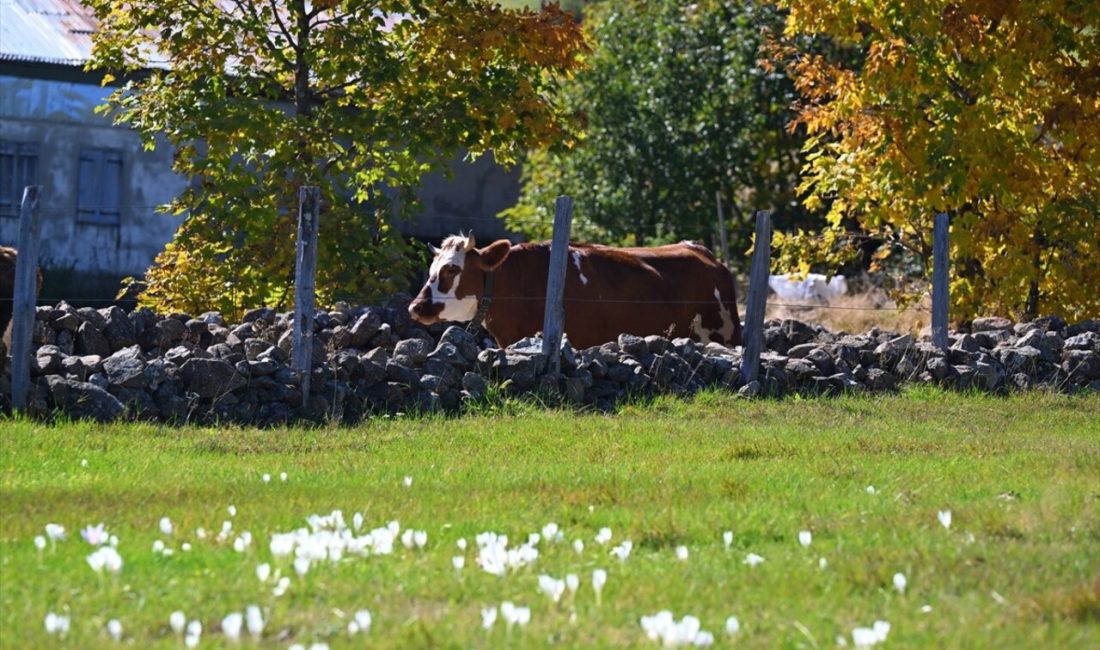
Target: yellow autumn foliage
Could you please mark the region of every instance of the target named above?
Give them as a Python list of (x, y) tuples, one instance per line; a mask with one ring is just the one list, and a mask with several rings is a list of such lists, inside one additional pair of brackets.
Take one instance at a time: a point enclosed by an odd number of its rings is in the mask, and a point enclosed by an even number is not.
[[(826, 211), (832, 230), (855, 226), (884, 242), (884, 251), (908, 251), (923, 260), (929, 275), (933, 215), (942, 211), (951, 215), (952, 319), (960, 320), (983, 314), (1025, 317), (1054, 312), (1072, 321), (1100, 315), (1100, 4), (1053, 0), (1042, 2), (996, 0), (837, 3), (832, 0), (777, 0), (788, 13), (783, 40), (773, 43), (770, 56), (786, 60), (802, 99), (795, 128), (806, 128), (808, 157), (802, 185), (806, 206)], [(848, 56), (811, 54), (805, 44), (827, 39)], [(789, 238), (798, 255), (808, 255), (820, 238)]]

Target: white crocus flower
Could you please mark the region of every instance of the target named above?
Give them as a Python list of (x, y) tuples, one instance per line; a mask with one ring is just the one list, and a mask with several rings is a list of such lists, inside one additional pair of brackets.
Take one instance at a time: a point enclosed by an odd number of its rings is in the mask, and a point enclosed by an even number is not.
[(238, 612), (233, 612), (224, 617), (221, 623), (222, 631), (229, 640), (235, 642), (239, 642), (243, 620), (243, 616)]
[(542, 531), (542, 537), (548, 541), (553, 542), (559, 541), (561, 537), (559, 527), (556, 523), (550, 522), (543, 526)]
[(756, 566), (764, 562), (764, 558), (761, 556), (754, 553), (747, 554), (743, 563), (751, 567)]
[(464, 552), (468, 546), (466, 538), (459, 538), (456, 543), (457, 547)]
[(403, 483), (406, 488), (411, 488), (413, 481), (413, 477), (411, 476), (405, 476), (403, 480)]
[(725, 629), (727, 634), (732, 636), (739, 632), (740, 628), (740, 624), (738, 618), (735, 616), (731, 616), (726, 619), (725, 625)]
[(575, 539), (573, 543), (573, 548), (576, 553), (579, 554), (583, 553), (584, 549), (584, 542), (580, 539)]
[(275, 587), (272, 591), (273, 597), (280, 597), (284, 595), (289, 588), (291, 583), (290, 578), (284, 576), (279, 579)]
[(867, 485), (866, 490), (867, 494), (872, 494), (872, 495), (876, 493), (876, 488), (872, 485)]
[(558, 603), (565, 590), (566, 585), (564, 580), (560, 580), (544, 574), (538, 577), (538, 587), (553, 603)]
[(86, 561), (95, 573), (101, 573), (105, 571), (112, 574), (119, 574), (123, 563), (122, 559), (117, 550), (110, 546), (102, 546), (86, 557)]
[(201, 622), (198, 620), (191, 620), (186, 627), (184, 642), (186, 647), (191, 648), (197, 647), (201, 638), (203, 628)]
[(606, 584), (608, 575), (605, 569), (595, 569), (592, 574), (592, 583), (596, 596), (597, 603), (600, 602), (602, 590)]
[(44, 619), (44, 627), (47, 633), (51, 635), (57, 635), (63, 637), (67, 634), (70, 628), (70, 617), (48, 612)]
[(362, 633), (369, 633), (372, 625), (372, 616), (371, 611), (364, 609), (355, 612), (354, 617), (354, 621)]
[(428, 537), (426, 531), (421, 530), (415, 532), (413, 538), (415, 545), (418, 549), (423, 549), (426, 545)]
[(613, 556), (618, 557), (621, 561), (625, 561), (631, 554), (633, 545), (630, 540), (626, 540), (619, 545), (613, 548), (609, 553)]
[(169, 624), (174, 633), (178, 634), (182, 634), (186, 625), (186, 617), (183, 611), (174, 611), (169, 617)]
[(906, 576), (902, 573), (899, 572), (894, 574), (893, 579), (893, 584), (895, 588), (900, 594), (904, 594), (907, 586), (907, 580)]
[(163, 541), (158, 539), (153, 542), (152, 547), (152, 552), (155, 554), (159, 554), (163, 553), (166, 547)]
[(364, 517), (362, 513), (356, 512), (353, 516), (352, 520), (353, 530), (357, 532), (362, 528), (364, 521)]
[(879, 642), (885, 642), (891, 627), (890, 623), (882, 620), (876, 620), (873, 624), (872, 628), (876, 635)]
[(515, 621), (520, 627), (524, 627), (531, 621), (531, 609), (528, 607), (515, 607)]
[(610, 541), (612, 537), (612, 533), (611, 529), (607, 527), (602, 527), (599, 531), (595, 537), (595, 541), (601, 545), (605, 545)]
[(181, 550), (184, 552), (190, 552), (192, 549), (192, 545), (189, 543), (185, 542), (181, 544)]
[(724, 547), (728, 550), (731, 546), (733, 542), (734, 535), (732, 531), (725, 531), (722, 536), (723, 540)]
[(568, 574), (565, 579), (566, 585), (569, 590), (572, 594), (575, 594), (579, 587), (579, 577), (575, 574)]
[(646, 635), (650, 640), (659, 641), (668, 648), (686, 645), (693, 645), (697, 647), (706, 647), (714, 644), (714, 636), (709, 632), (701, 629), (701, 623), (697, 617), (687, 615), (677, 622), (671, 612), (667, 610), (663, 610), (652, 616), (643, 616), (640, 621), (642, 627)]
[(123, 630), (120, 620), (112, 619), (107, 622), (106, 627), (108, 634), (113, 640), (118, 641), (121, 639)]
[(676, 547), (675, 551), (677, 559), (681, 561), (687, 561), (689, 557), (689, 551), (687, 547), (682, 545)]
[(231, 504), (227, 506), (227, 511), (230, 517), (236, 517), (237, 513), (237, 509), (235, 505)]
[(65, 530), (64, 526), (54, 523), (48, 523), (45, 527), (46, 537), (52, 542), (63, 541), (65, 538)]
[(206, 538), (207, 534), (206, 530), (202, 527), (197, 527), (195, 534), (196, 538), (201, 540)]
[(308, 557), (296, 557), (293, 563), (295, 572), (300, 576), (304, 576), (309, 571), (311, 562)]
[(285, 482), (284, 483), (288, 481), (288, 475), (285, 471), (280, 473), (280, 478), (281, 482)]
[(819, 560), (818, 565), (819, 563), (819, 568), (822, 570), (826, 569), (828, 565), (828, 560), (824, 557), (820, 557)]
[(798, 536), (799, 542), (803, 547), (807, 547), (811, 544), (812, 540), (812, 532), (805, 530), (804, 531), (800, 531)]
[(271, 568), (270, 564), (266, 563), (262, 563), (256, 567), (256, 575), (259, 580), (263, 583), (267, 582), (270, 576), (271, 572)]
[(481, 609), (482, 624), (483, 628), (487, 630), (491, 629), (497, 620), (498, 612), (496, 605)]
[(159, 528), (162, 534), (166, 536), (171, 536), (173, 533), (173, 525), (169, 517), (165, 516), (159, 520)]
[(452, 556), (452, 563), (453, 567), (457, 570), (462, 570), (465, 565), (465, 556)]
[(34, 545), (38, 551), (43, 551), (47, 544), (46, 538), (40, 535), (34, 537)]
[(944, 510), (937, 513), (937, 517), (939, 521), (945, 529), (949, 529), (951, 525), (952, 521), (952, 512), (949, 510)]
[(872, 627), (858, 627), (852, 630), (852, 640), (856, 648), (867, 649), (879, 643), (885, 642), (890, 629), (890, 623), (881, 620), (875, 622)]
[(265, 483), (269, 483), (271, 479), (271, 475), (268, 473), (264, 473), (262, 476), (262, 481)]
[(249, 633), (253, 638), (258, 640), (261, 636), (265, 625), (261, 609), (255, 605), (249, 605), (246, 609), (246, 614), (245, 619), (246, 623), (246, 627)]

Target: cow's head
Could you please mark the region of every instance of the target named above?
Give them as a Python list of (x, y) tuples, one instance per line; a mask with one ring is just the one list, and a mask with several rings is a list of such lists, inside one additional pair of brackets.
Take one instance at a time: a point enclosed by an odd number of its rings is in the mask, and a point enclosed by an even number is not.
[(466, 322), (472, 320), (476, 313), (479, 299), (483, 293), (485, 273), (496, 270), (503, 263), (511, 248), (511, 244), (506, 240), (499, 240), (481, 249), (477, 249), (473, 233), (467, 236), (456, 235), (445, 239), (440, 248), (431, 247), (435, 255), (429, 271), (428, 280), (409, 307), (409, 313), (414, 320), (426, 325), (441, 321), (453, 321)]

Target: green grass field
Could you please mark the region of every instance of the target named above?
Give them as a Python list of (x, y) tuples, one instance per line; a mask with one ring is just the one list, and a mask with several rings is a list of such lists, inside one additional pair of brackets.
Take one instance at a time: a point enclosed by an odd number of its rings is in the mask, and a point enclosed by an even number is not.
[[(887, 397), (749, 402), (718, 394), (625, 407), (615, 415), (580, 415), (507, 402), (460, 418), (379, 419), (355, 428), (264, 430), (0, 422), (0, 647), (184, 647), (168, 620), (177, 609), (204, 625), (199, 647), (233, 647), (220, 627), (223, 616), (255, 604), (267, 622), (259, 643), (243, 632), (240, 646), (280, 647), (326, 641), (332, 647), (653, 647), (638, 620), (664, 609), (698, 617), (719, 648), (830, 648), (878, 619), (891, 624), (885, 646), (912, 648), (1088, 648), (1100, 643), (1100, 398), (1033, 394), (1003, 398), (917, 391)], [(336, 510), (365, 517), (361, 534), (391, 522), (428, 533), (423, 550), (408, 550), (398, 540), (392, 554), (318, 562), (299, 578), (288, 559), (273, 559), (271, 535), (306, 526), (306, 517)], [(513, 546), (551, 521), (559, 525), (564, 541), (539, 541), (534, 562), (500, 577), (478, 568), (475, 536), (486, 530), (508, 535)], [(100, 521), (117, 537), (123, 565), (118, 575), (94, 573), (85, 559), (93, 550), (78, 531)], [(529, 625), (483, 629), (481, 609), (507, 600), (532, 609)], [(555, 604), (538, 589), (539, 574), (561, 577), (578, 574), (581, 588)], [(262, 562), (292, 579), (281, 597), (255, 575)], [(33, 541), (49, 522), (64, 525), (68, 537), (39, 551)], [(48, 612), (70, 616), (67, 637), (47, 636), (43, 622)], [(372, 612), (370, 632), (351, 636), (346, 625), (360, 608)], [(601, 567), (609, 576), (598, 603), (590, 575)], [(626, 539), (634, 550), (624, 562), (608, 552)], [(122, 623), (121, 642), (113, 641), (105, 628), (111, 618)], [(728, 616), (738, 617), (741, 630), (731, 637), (724, 629)], [(239, 553), (232, 544), (246, 530), (252, 544)], [(603, 526), (614, 535), (606, 547), (593, 540)], [(222, 543), (214, 538), (228, 519), (233, 531)], [(175, 552), (170, 557), (152, 552), (157, 539)], [(905, 593), (894, 588), (895, 572), (907, 577)], [(937, 512), (951, 510), (951, 527), (941, 526)], [(166, 536), (157, 525), (168, 516), (175, 530)], [(765, 558), (753, 568), (743, 562), (750, 552)], [(798, 541), (803, 530), (813, 533), (809, 547)]]

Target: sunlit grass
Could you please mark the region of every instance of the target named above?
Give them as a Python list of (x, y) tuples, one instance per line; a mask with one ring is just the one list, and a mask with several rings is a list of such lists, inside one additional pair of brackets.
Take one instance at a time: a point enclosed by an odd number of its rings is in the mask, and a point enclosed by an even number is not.
[[(203, 622), (202, 648), (230, 645), (219, 627), (225, 615), (259, 604), (267, 622), (261, 644), (273, 647), (324, 640), (334, 647), (505, 647), (649, 645), (639, 620), (664, 609), (697, 616), (719, 646), (727, 644), (726, 619), (738, 617), (737, 645), (744, 647), (835, 647), (837, 636), (882, 619), (892, 624), (887, 644), (899, 647), (1089, 647), (1100, 638), (1100, 398), (1032, 394), (1002, 398), (921, 389), (896, 396), (823, 400), (747, 401), (708, 392), (689, 402), (667, 397), (627, 406), (614, 416), (551, 411), (499, 398), (469, 416), (385, 419), (350, 428), (272, 430), (10, 422), (0, 424), (0, 643), (5, 647), (112, 647), (107, 621), (120, 620), (123, 643), (135, 647), (183, 647), (167, 621), (175, 609)], [(308, 514), (363, 513), (365, 530), (393, 521), (428, 534), (427, 546), (315, 566), (302, 578), (269, 551), (270, 535), (304, 526)], [(551, 521), (565, 533), (561, 544), (539, 543), (540, 556), (531, 565), (498, 578), (477, 568), (476, 534), (495, 531), (519, 543)], [(118, 576), (93, 574), (79, 529), (102, 522), (117, 537), (124, 564)], [(507, 632), (502, 618), (486, 633), (481, 610), (505, 601), (531, 608), (531, 622)], [(539, 588), (540, 573), (561, 580), (575, 573), (581, 586), (555, 604)], [(292, 579), (281, 598), (255, 576), (262, 562)], [(68, 539), (39, 552), (33, 542), (48, 522), (65, 525)], [(64, 642), (45, 634), (47, 612), (69, 614), (72, 625)], [(346, 626), (362, 608), (373, 614), (370, 633), (351, 637)], [(598, 605), (590, 582), (596, 568), (609, 575)], [(248, 530), (254, 541), (243, 553), (233, 550), (233, 538)], [(625, 562), (609, 554), (626, 539), (633, 545)], [(593, 539), (604, 526), (614, 534), (605, 546)], [(157, 539), (175, 552), (170, 557), (152, 552)], [(217, 543), (224, 520), (232, 522), (233, 534)], [(907, 578), (904, 595), (894, 586), (897, 572)], [(765, 559), (753, 568), (744, 562), (751, 552)], [(172, 536), (161, 531), (161, 517), (170, 518)], [(937, 517), (951, 510), (949, 529)], [(722, 532), (733, 531), (728, 549)]]

